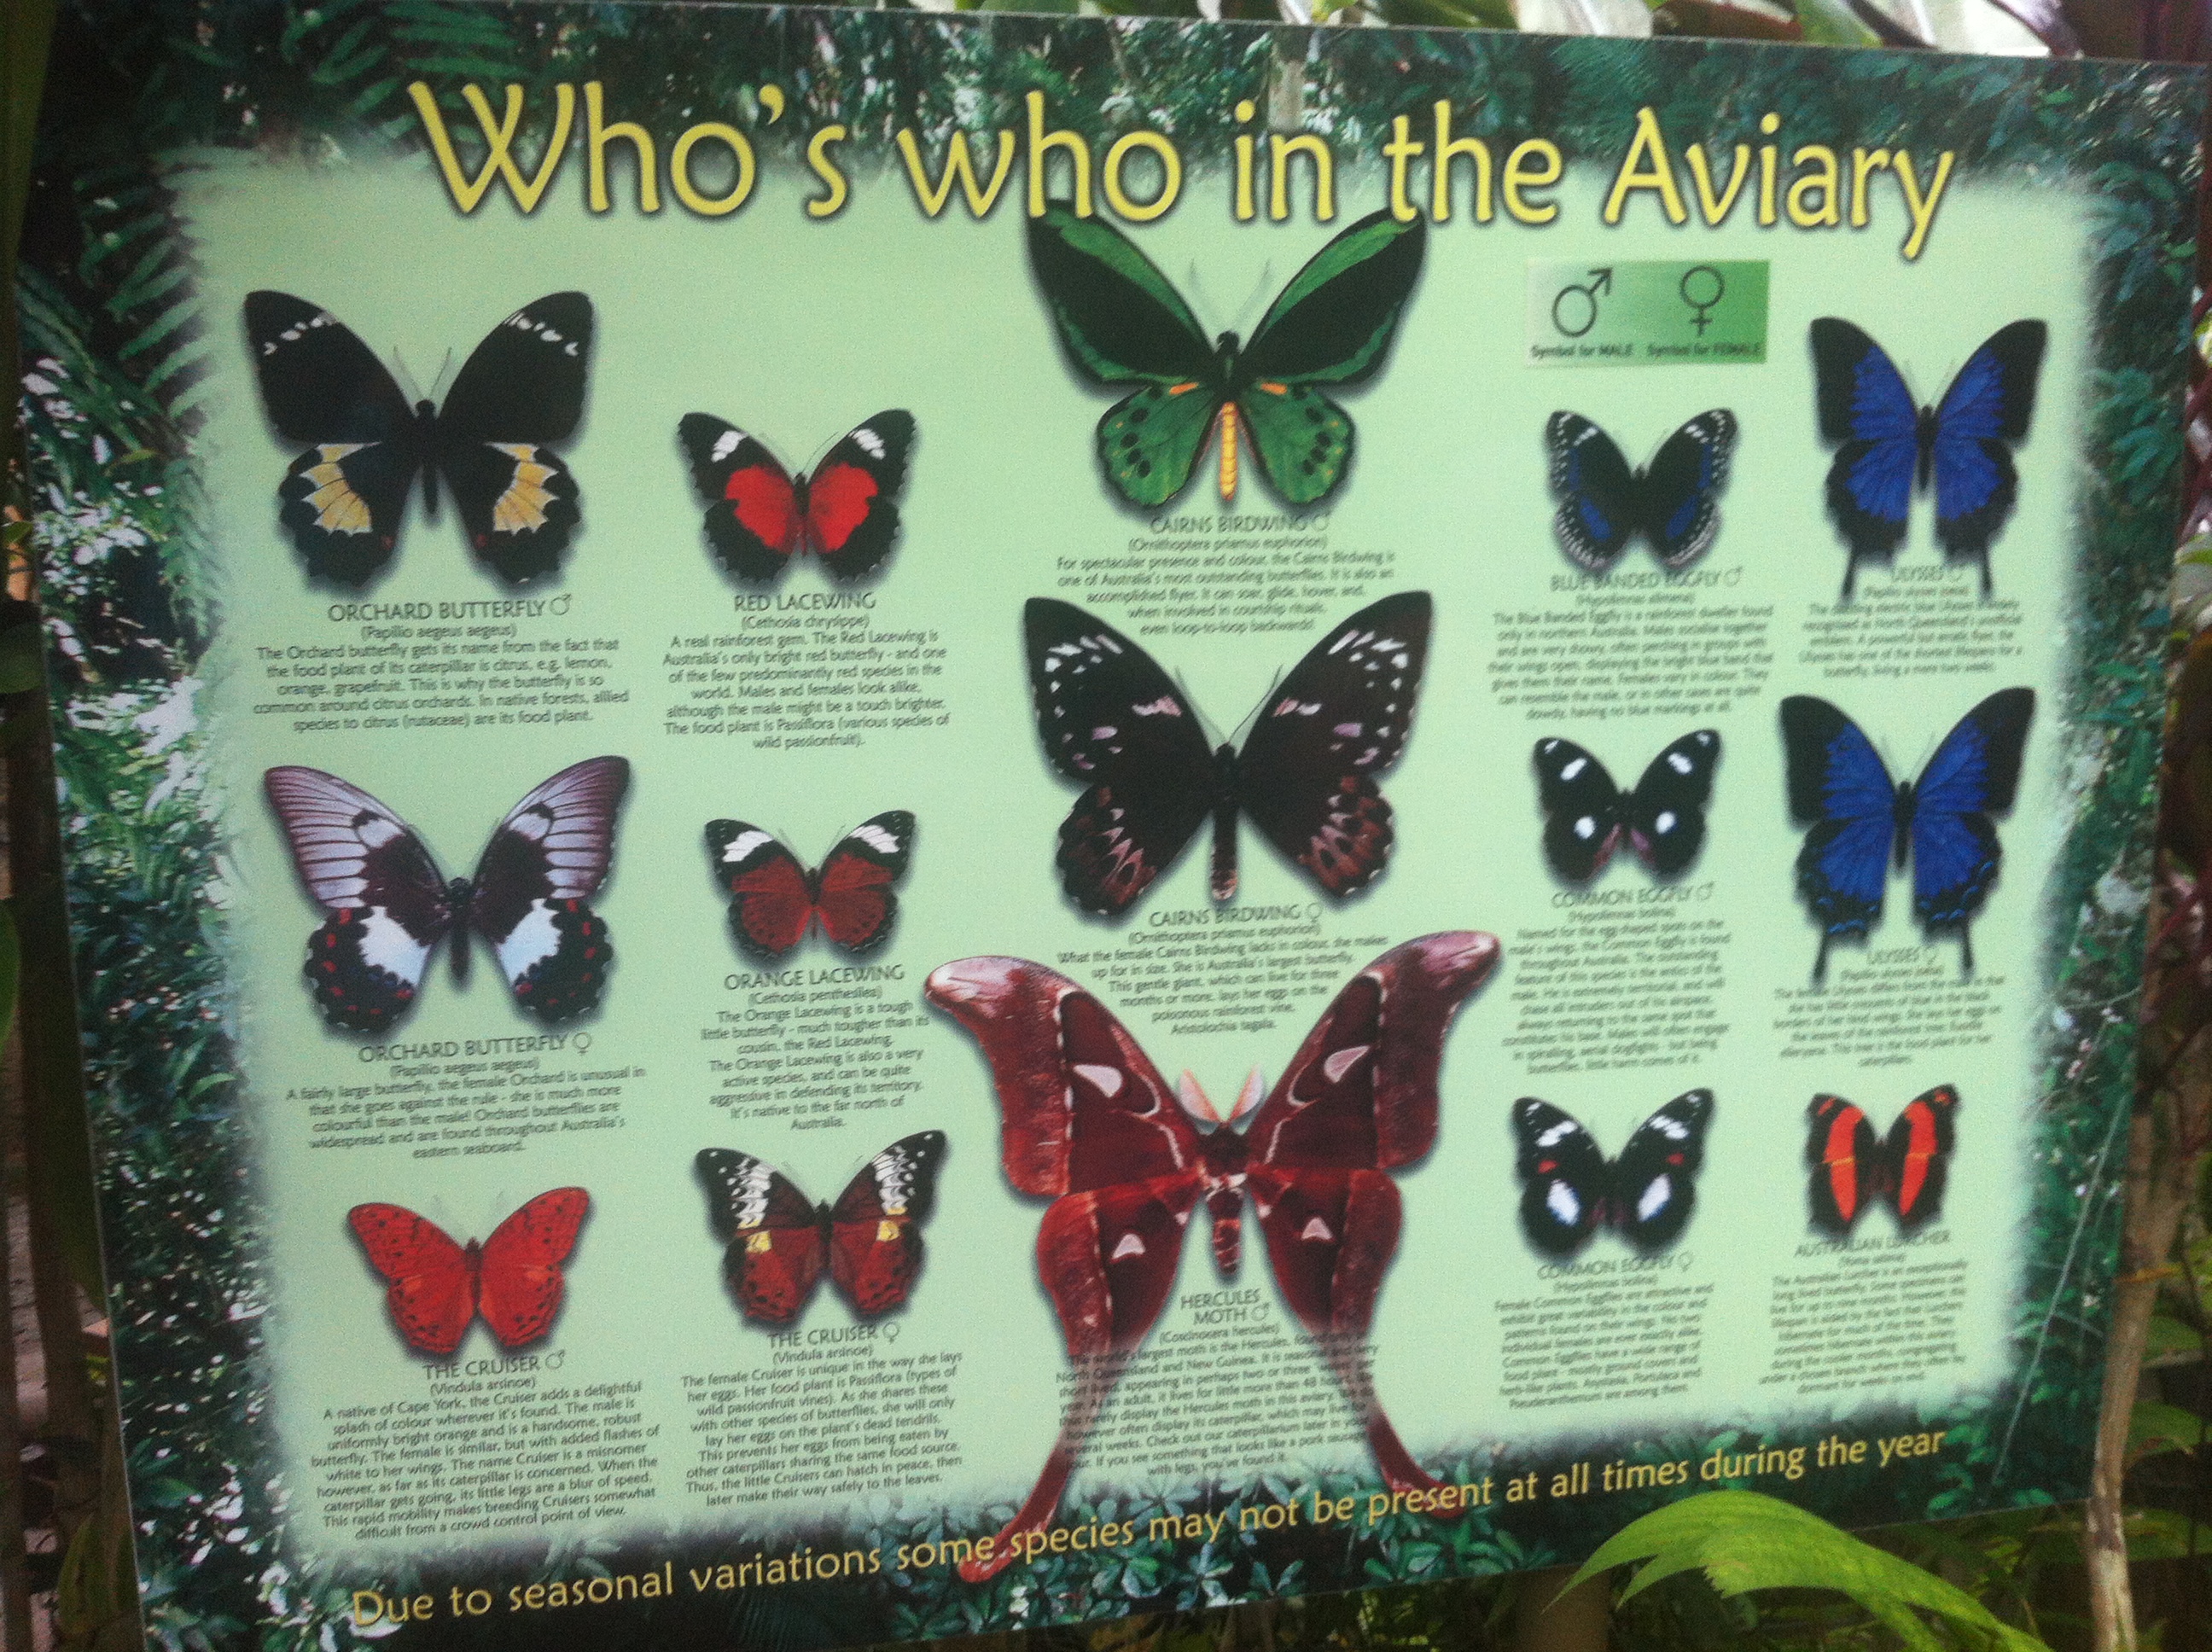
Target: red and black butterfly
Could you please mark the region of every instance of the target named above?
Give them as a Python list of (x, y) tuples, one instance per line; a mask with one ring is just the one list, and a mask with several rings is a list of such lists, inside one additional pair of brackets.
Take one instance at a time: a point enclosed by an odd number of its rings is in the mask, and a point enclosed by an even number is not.
[(892, 810), (866, 821), (838, 842), (817, 872), (809, 872), (773, 834), (744, 822), (722, 818), (708, 823), (706, 836), (715, 873), (731, 896), (728, 921), (740, 951), (759, 961), (770, 962), (798, 945), (813, 923), (835, 944), (856, 954), (872, 951), (889, 938), (897, 902), (890, 886), (904, 874), (911, 853), (916, 823), (911, 812)]
[(878, 1317), (904, 1304), (921, 1269), (925, 1250), (919, 1229), (933, 1208), (936, 1179), (948, 1145), (944, 1132), (928, 1131), (902, 1138), (878, 1153), (853, 1178), (833, 1205), (813, 1203), (785, 1175), (757, 1157), (731, 1150), (709, 1148), (698, 1153), (696, 1166), (707, 1187), (710, 1222), (726, 1247), (723, 1270), (745, 1318), (779, 1327), (799, 1316), (826, 1265), (833, 1285), (861, 1319)]
[(1177, 858), (1209, 817), (1213, 824), (1210, 894), (1217, 902), (1233, 899), (1237, 884), (1237, 817), (1242, 812), (1326, 895), (1346, 896), (1380, 875), (1394, 842), (1391, 810), (1375, 781), (1403, 752), (1422, 677), (1433, 608), (1427, 592), (1401, 592), (1369, 605), (1334, 627), (1289, 671), (1260, 711), (1241, 750), (1227, 744), (1212, 749), (1188, 698), (1145, 649), (1081, 610), (1055, 599), (1033, 598), (1025, 606), (1026, 647), (1036, 716), (1048, 759), (1062, 774), (1087, 787), (1060, 829), (1058, 860), (1067, 895), (1084, 910), (1112, 916), (1126, 910)]
[(471, 930), (490, 944), (520, 1007), (547, 1023), (571, 1019), (597, 1006), (613, 954), (606, 924), (586, 904), (611, 869), (616, 818), (630, 769), (620, 756), (601, 756), (573, 765), (533, 787), (498, 823), (470, 877), (447, 881), (416, 830), (368, 793), (328, 773), (300, 766), (268, 769), (264, 783), (304, 884), (329, 918), (310, 938), (305, 973), (325, 1020), (348, 1031), (373, 1034), (386, 1029), (412, 1006), (435, 945), (447, 938), (455, 982), (466, 979)]
[(313, 576), (360, 587), (381, 569), (394, 551), (408, 489), (419, 470), (425, 516), (434, 518), (441, 474), (453, 495), (473, 553), (507, 582), (520, 584), (555, 569), (580, 519), (576, 481), (549, 445), (566, 440), (580, 418), (594, 320), (590, 300), (578, 291), (547, 295), (507, 317), (468, 356), (441, 408), (425, 398), (413, 407), (368, 347), (326, 309), (288, 294), (262, 289), (246, 295), (244, 316), (269, 419), (287, 440), (311, 445), (294, 460), (279, 490), (282, 520)]
[(1953, 1087), (1941, 1084), (1909, 1102), (1883, 1138), (1860, 1108), (1835, 1095), (1817, 1095), (1808, 1109), (1812, 1126), (1806, 1156), (1811, 1171), (1808, 1184), (1811, 1225), (1839, 1238), (1847, 1236), (1864, 1210), (1884, 1200), (1893, 1206), (1900, 1230), (1911, 1233), (1939, 1217), (1954, 1140), (1954, 1115), (1960, 1100)]
[(911, 414), (895, 410), (877, 413), (840, 440), (811, 472), (793, 477), (758, 439), (719, 418), (697, 411), (684, 416), (678, 428), (700, 497), (708, 505), (702, 525), (710, 544), (726, 570), (744, 580), (775, 579), (797, 554), (813, 552), (833, 579), (850, 581), (872, 574), (893, 548), (899, 527), (897, 497), (903, 486), (916, 427)]
[(394, 1325), (408, 1345), (419, 1352), (442, 1357), (457, 1350), (472, 1319), (480, 1315), (501, 1347), (512, 1349), (538, 1341), (548, 1333), (562, 1301), (565, 1285), (561, 1266), (571, 1253), (590, 1207), (589, 1196), (581, 1187), (566, 1187), (538, 1194), (501, 1221), (486, 1241), (459, 1245), (438, 1225), (400, 1206), (374, 1202), (354, 1206), (347, 1219), (375, 1270), (387, 1283), (386, 1301)]
[(1089, 1433), (1122, 1369), (1164, 1310), (1175, 1284), (1185, 1230), (1203, 1202), (1218, 1271), (1232, 1277), (1238, 1264), (1243, 1200), (1250, 1196), (1280, 1295), (1319, 1348), (1358, 1416), (1383, 1477), (1395, 1490), (1429, 1490), (1437, 1485), (1407, 1454), (1372, 1391), (1363, 1345), (1401, 1225), (1401, 1200), (1388, 1172), (1423, 1157), (1435, 1139), (1443, 1044), (1453, 1014), (1495, 969), (1500, 948), (1486, 933), (1435, 933), (1393, 948), (1354, 975), (1330, 1004), (1263, 1102), (1256, 1072), (1224, 1122), (1188, 1074), (1172, 1089), (1121, 1023), (1087, 990), (1042, 964), (996, 956), (944, 964), (928, 977), (926, 995), (975, 1036), (991, 1069), (1002, 1114), (1004, 1173), (1018, 1191), (1049, 1199), (1036, 1246), (1041, 1279), (1056, 1309), (1078, 1381), (1041, 1479), (984, 1560), (962, 1567), (969, 1582), (993, 1575), (1012, 1558), (1012, 1540), (1049, 1524)]
[(1585, 1127), (1562, 1109), (1539, 1098), (1522, 1097), (1512, 1108), (1511, 1123), (1517, 1146), (1516, 1172), (1525, 1185), (1520, 1207), (1523, 1230), (1532, 1245), (1547, 1255), (1565, 1256), (1580, 1250), (1602, 1228), (1611, 1227), (1639, 1252), (1656, 1252), (1675, 1242), (1689, 1221), (1695, 1202), (1695, 1180), (1713, 1107), (1712, 1092), (1700, 1088), (1675, 1097), (1637, 1127), (1617, 1158), (1607, 1160)]

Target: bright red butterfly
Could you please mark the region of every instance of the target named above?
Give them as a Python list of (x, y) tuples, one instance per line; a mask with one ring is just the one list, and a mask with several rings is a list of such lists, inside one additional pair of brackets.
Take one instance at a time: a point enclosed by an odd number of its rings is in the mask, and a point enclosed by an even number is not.
[(893, 810), (872, 817), (841, 839), (817, 872), (810, 872), (774, 835), (744, 822), (720, 818), (708, 823), (705, 834), (716, 874), (732, 896), (728, 919), (740, 951), (761, 962), (772, 962), (798, 945), (814, 923), (832, 943), (856, 953), (870, 951), (888, 939), (897, 905), (890, 886), (904, 874), (912, 850), (916, 819), (908, 811)]
[(1492, 972), (1501, 951), (1493, 936), (1462, 931), (1431, 935), (1395, 947), (1354, 975), (1328, 1005), (1264, 1102), (1256, 1073), (1224, 1123), (1189, 1076), (1171, 1090), (1120, 1021), (1078, 984), (1038, 963), (994, 956), (957, 960), (932, 973), (926, 994), (976, 1037), (992, 1072), (1002, 1115), (1004, 1172), (1019, 1192), (1054, 1199), (1042, 1219), (1037, 1262), (1079, 1378), (1038, 1483), (984, 1559), (961, 1568), (971, 1582), (993, 1575), (1013, 1558), (1012, 1540), (1050, 1522), (1090, 1431), (1127, 1360), (1160, 1316), (1174, 1285), (1184, 1231), (1201, 1200), (1209, 1212), (1216, 1267), (1232, 1277), (1238, 1263), (1243, 1200), (1249, 1193), (1280, 1294), (1319, 1346), (1360, 1420), (1380, 1469), (1393, 1490), (1430, 1491), (1437, 1485), (1407, 1455), (1372, 1391), (1362, 1346), (1401, 1225), (1401, 1196), (1387, 1172), (1422, 1157), (1435, 1139), (1443, 1042), (1456, 1009)]
[(1939, 1084), (1909, 1102), (1882, 1138), (1860, 1108), (1835, 1095), (1817, 1095), (1808, 1108), (1811, 1130), (1806, 1157), (1811, 1169), (1808, 1188), (1812, 1225), (1838, 1238), (1847, 1236), (1865, 1208), (1885, 1199), (1895, 1210), (1900, 1229), (1910, 1233), (1934, 1221), (1940, 1214), (1954, 1139), (1954, 1114), (1960, 1100), (1954, 1087)]
[(503, 1219), (484, 1242), (459, 1245), (438, 1225), (397, 1204), (369, 1203), (353, 1207), (347, 1220), (378, 1273), (388, 1282), (387, 1307), (404, 1340), (419, 1352), (442, 1357), (457, 1350), (472, 1319), (480, 1314), (501, 1346), (510, 1350), (538, 1341), (548, 1333), (562, 1301), (565, 1285), (560, 1265), (569, 1256), (591, 1206), (583, 1188), (566, 1187), (539, 1194)]
[(834, 1285), (862, 1319), (876, 1318), (904, 1304), (923, 1263), (923, 1244), (919, 1228), (933, 1207), (935, 1181), (948, 1142), (943, 1132), (929, 1131), (904, 1137), (877, 1154), (853, 1177), (834, 1205), (814, 1203), (779, 1171), (753, 1156), (726, 1149), (703, 1149), (695, 1162), (708, 1189), (710, 1222), (726, 1244), (724, 1272), (747, 1320), (777, 1327), (790, 1323), (803, 1308), (826, 1265)]
[(708, 505), (702, 526), (717, 556), (729, 572), (748, 580), (775, 579), (794, 556), (809, 551), (821, 557), (827, 573), (838, 580), (854, 580), (875, 571), (892, 549), (900, 525), (896, 498), (903, 486), (916, 425), (911, 414), (896, 410), (878, 413), (838, 441), (811, 472), (793, 477), (758, 439), (719, 418), (696, 411), (683, 416), (678, 430), (700, 497)]

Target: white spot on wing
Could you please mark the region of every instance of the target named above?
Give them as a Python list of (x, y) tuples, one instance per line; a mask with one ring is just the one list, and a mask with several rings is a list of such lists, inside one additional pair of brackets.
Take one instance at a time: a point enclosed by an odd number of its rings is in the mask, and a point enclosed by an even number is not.
[(1670, 1177), (1662, 1175), (1655, 1178), (1646, 1187), (1638, 1200), (1637, 1210), (1639, 1219), (1648, 1221), (1671, 1202), (1673, 1193)]
[(1582, 1214), (1582, 1206), (1571, 1188), (1565, 1181), (1554, 1180), (1546, 1193), (1545, 1205), (1551, 1213), (1564, 1224), (1571, 1227), (1578, 1224)]
[(1109, 1258), (1109, 1261), (1118, 1261), (1130, 1257), (1145, 1255), (1146, 1248), (1139, 1236), (1133, 1232), (1127, 1232), (1120, 1240)]
[(1368, 1055), (1371, 1046), (1359, 1045), (1344, 1048), (1332, 1054), (1324, 1062), (1323, 1070), (1328, 1082), (1333, 1084), (1340, 1083), (1352, 1068)]
[(1111, 1099), (1118, 1095), (1125, 1082), (1125, 1075), (1118, 1068), (1099, 1064), (1079, 1063), (1074, 1065), (1073, 1071), (1107, 1099)]
[(762, 846), (774, 841), (772, 834), (755, 829), (738, 835), (725, 846), (720, 858), (726, 864), (735, 865), (751, 854)]

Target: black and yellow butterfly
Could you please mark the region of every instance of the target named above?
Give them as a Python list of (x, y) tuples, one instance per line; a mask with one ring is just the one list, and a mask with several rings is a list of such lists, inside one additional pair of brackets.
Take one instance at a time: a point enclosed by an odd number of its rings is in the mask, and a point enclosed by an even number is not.
[(1239, 428), (1268, 484), (1292, 506), (1311, 506), (1341, 483), (1352, 457), (1354, 429), (1350, 416), (1314, 386), (1361, 385), (1378, 371), (1420, 270), (1426, 238), (1422, 220), (1402, 223), (1379, 211), (1344, 229), (1303, 267), (1275, 300), (1246, 345), (1228, 331), (1212, 344), (1176, 290), (1130, 240), (1111, 227), (1055, 204), (1028, 225), (1031, 266), (1073, 367), (1096, 384), (1144, 386), (1106, 412), (1098, 425), (1098, 454), (1109, 481), (1132, 504), (1156, 507), (1184, 489), (1218, 425), (1220, 495), (1225, 502), (1236, 493)]

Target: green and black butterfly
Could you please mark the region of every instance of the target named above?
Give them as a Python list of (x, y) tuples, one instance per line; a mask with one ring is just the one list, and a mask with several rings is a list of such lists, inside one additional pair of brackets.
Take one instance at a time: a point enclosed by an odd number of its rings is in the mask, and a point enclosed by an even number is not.
[(1247, 345), (1227, 331), (1211, 345), (1182, 297), (1137, 246), (1115, 228), (1055, 204), (1028, 225), (1031, 264), (1069, 357), (1078, 371), (1097, 384), (1144, 386), (1109, 410), (1098, 423), (1098, 451), (1107, 477), (1129, 502), (1157, 507), (1187, 487), (1218, 424), (1220, 490), (1224, 503), (1236, 493), (1239, 427), (1269, 485), (1292, 506), (1309, 506), (1328, 496), (1342, 482), (1352, 452), (1352, 421), (1315, 386), (1363, 384), (1378, 370), (1420, 270), (1426, 238), (1422, 220), (1402, 223), (1379, 211), (1346, 228), (1302, 268), (1270, 307)]

